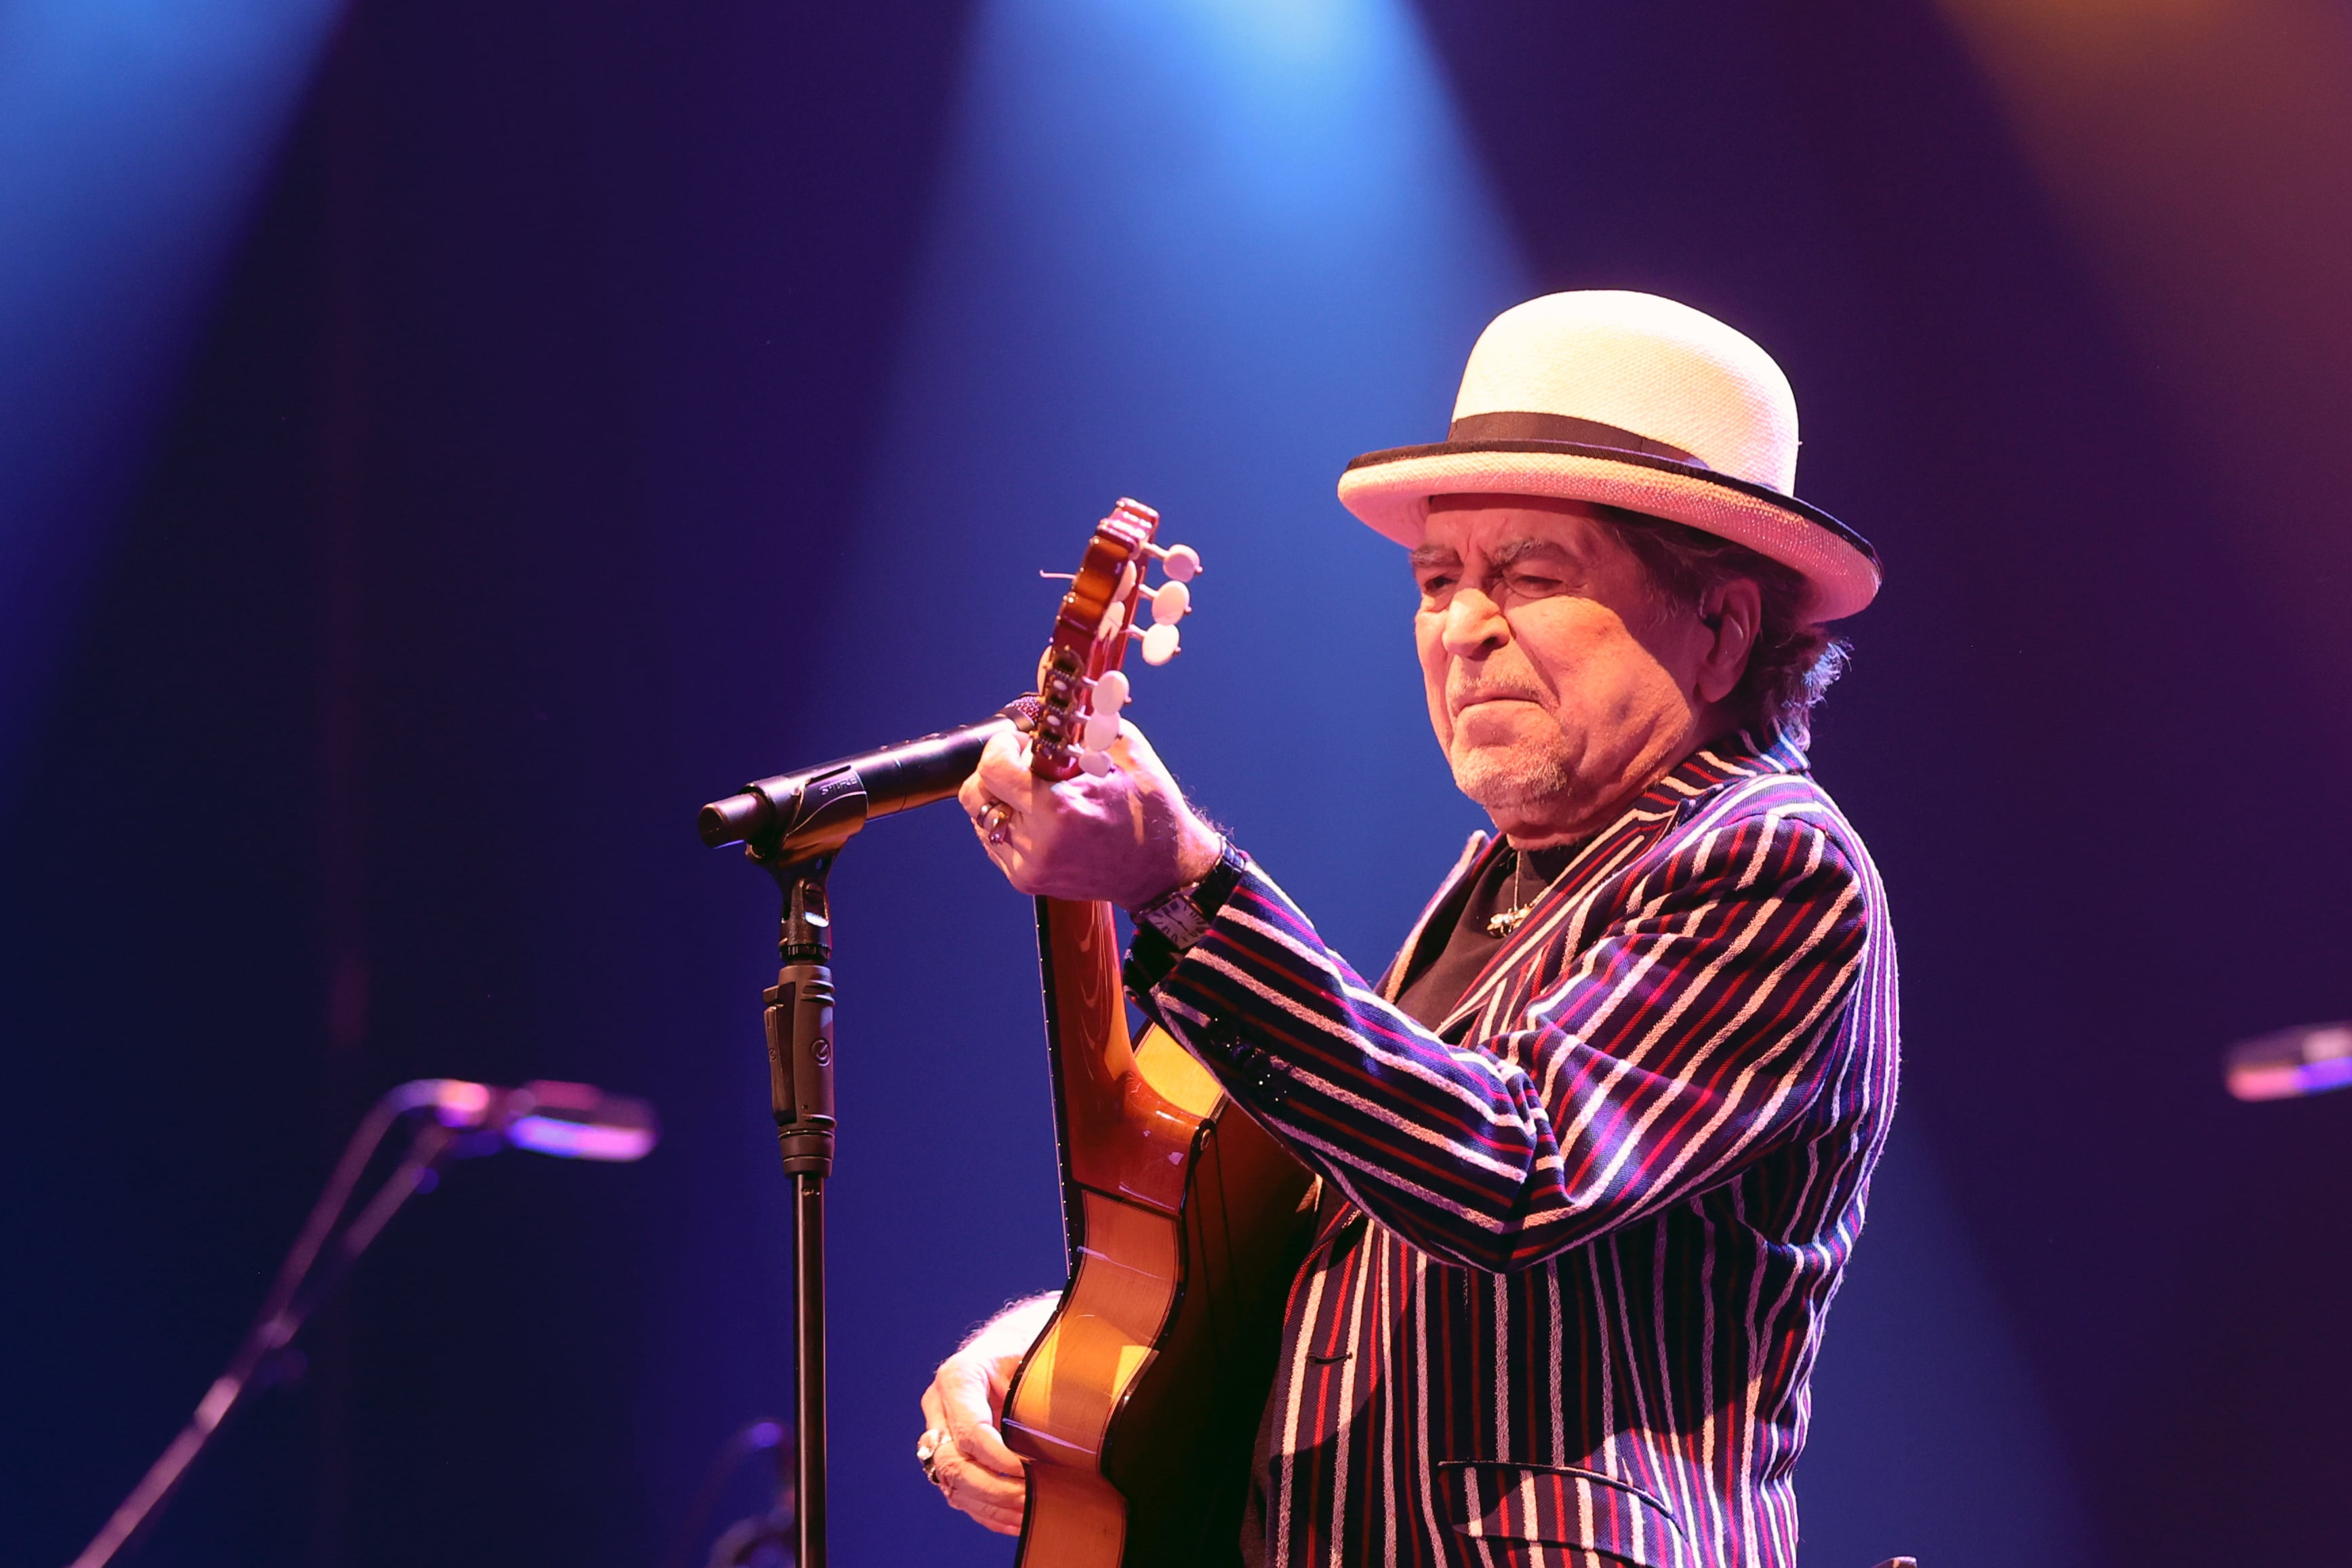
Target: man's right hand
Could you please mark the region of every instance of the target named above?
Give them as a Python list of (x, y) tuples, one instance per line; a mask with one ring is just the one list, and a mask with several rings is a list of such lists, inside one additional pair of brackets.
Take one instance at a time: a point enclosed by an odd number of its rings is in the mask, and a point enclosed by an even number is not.
[(1108, 901), (1132, 911), (1182, 885), (1200, 881), (1215, 868), (1223, 847), (1219, 832), (1190, 806), (1171, 774), (1134, 724), (1123, 722), (1108, 753), (1113, 766), (1100, 777), (1081, 772), (1066, 780), (1052, 783), (1031, 774), (1027, 738), (1009, 730), (992, 738), (958, 797), (985, 851), (1021, 894), (1075, 901)]
[(998, 1534), (1018, 1535), (1027, 1502), (1024, 1463), (1005, 1446), (1000, 1427), (1004, 1398), (1018, 1364), (1043, 1331), (1057, 1301), (1056, 1294), (1044, 1294), (1013, 1303), (973, 1333), (957, 1353), (940, 1364), (921, 1400), (930, 1458), (927, 1468), (949, 1503)]

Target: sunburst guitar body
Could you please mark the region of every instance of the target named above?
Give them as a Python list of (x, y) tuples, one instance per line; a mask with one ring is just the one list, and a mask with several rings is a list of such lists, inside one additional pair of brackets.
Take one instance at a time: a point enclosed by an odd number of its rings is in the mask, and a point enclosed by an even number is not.
[[(1016, 1560), (1019, 1568), (1192, 1568), (1235, 1563), (1255, 1432), (1272, 1378), (1310, 1176), (1180, 1047), (1156, 1027), (1131, 1040), (1112, 909), (1106, 904), (1038, 900), (1038, 932), (1071, 1273), (1053, 1317), (1022, 1364), (1006, 1396), (1003, 1430), (1028, 1470), (1028, 1509)], [(1103, 769), (1128, 685), (1119, 664), (1131, 639), (1157, 664), (1170, 656), (1198, 557), (1154, 545), (1158, 514), (1125, 499), (1098, 526), (1064, 603), (1038, 675), (1040, 711), (1031, 740), (1032, 769), (1048, 779)], [(1171, 581), (1147, 596), (1143, 577), (1154, 557), (1165, 563)], [(1138, 604), (1150, 600), (1157, 622), (1148, 634), (1133, 627)]]

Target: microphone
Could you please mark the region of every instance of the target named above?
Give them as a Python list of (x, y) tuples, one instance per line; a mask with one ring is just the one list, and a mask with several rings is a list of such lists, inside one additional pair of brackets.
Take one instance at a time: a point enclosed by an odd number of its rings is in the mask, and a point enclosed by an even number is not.
[[(380, 1098), (364, 1115), (285, 1260), (254, 1323), (187, 1423), (70, 1567), (108, 1568), (150, 1523), (250, 1388), (268, 1386), (270, 1358), (294, 1354), (289, 1348), (308, 1319), (409, 1199), (434, 1187), (442, 1162), (509, 1145), (564, 1158), (625, 1162), (643, 1158), (659, 1139), (651, 1104), (575, 1082), (536, 1081), (510, 1089), (455, 1079), (420, 1079), (398, 1085)], [(450, 1138), (419, 1128), (405, 1156), (356, 1216), (348, 1214), (352, 1194), (392, 1126), (404, 1115), (429, 1110), (442, 1130), (471, 1135)]]
[(429, 1108), (441, 1126), (457, 1131), (488, 1133), (509, 1145), (558, 1157), (608, 1162), (634, 1162), (651, 1153), (660, 1135), (653, 1105), (642, 1099), (609, 1093), (593, 1085), (559, 1081), (533, 1081), (515, 1089), (450, 1079), (421, 1079), (400, 1085), (386, 1097), (397, 1113)]
[(2230, 1048), (2226, 1057), (2225, 1080), (2230, 1094), (2249, 1102), (2307, 1096), (2352, 1085), (2352, 1021), (2295, 1027), (2242, 1041)]
[(736, 794), (702, 806), (697, 821), (700, 837), (709, 848), (750, 841), (763, 858), (792, 862), (836, 852), (870, 820), (951, 797), (976, 768), (981, 753), (994, 735), (1034, 727), (1037, 699), (1024, 695), (986, 720), (753, 782)]

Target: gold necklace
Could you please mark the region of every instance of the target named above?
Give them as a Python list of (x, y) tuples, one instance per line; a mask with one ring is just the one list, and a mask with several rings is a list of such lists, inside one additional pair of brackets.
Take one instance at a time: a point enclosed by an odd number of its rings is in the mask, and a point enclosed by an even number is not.
[(1511, 887), (1511, 906), (1490, 916), (1486, 925), (1486, 935), (1498, 939), (1507, 938), (1516, 932), (1531, 913), (1532, 904), (1520, 900), (1520, 881), (1524, 871), (1525, 856), (1514, 848), (1515, 865)]

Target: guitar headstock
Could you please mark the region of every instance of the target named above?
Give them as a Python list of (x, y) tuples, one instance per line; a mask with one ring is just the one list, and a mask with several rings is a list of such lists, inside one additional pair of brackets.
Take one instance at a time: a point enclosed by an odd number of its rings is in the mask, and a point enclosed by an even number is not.
[[(1121, 667), (1129, 642), (1139, 643), (1146, 664), (1162, 665), (1181, 649), (1177, 623), (1190, 609), (1190, 582), (1201, 570), (1200, 556), (1188, 546), (1161, 547), (1154, 540), (1160, 517), (1153, 508), (1123, 497), (1097, 526), (1055, 620), (1052, 640), (1041, 659), (1037, 679), (1039, 709), (1031, 743), (1031, 770), (1041, 779), (1065, 779), (1082, 770), (1099, 776), (1110, 767), (1106, 752), (1118, 733), (1118, 711), (1129, 698), (1129, 678)], [(1146, 573), (1156, 559), (1167, 579), (1155, 588), (1145, 583)], [(1139, 604), (1149, 604), (1152, 624), (1148, 630), (1136, 626)]]

